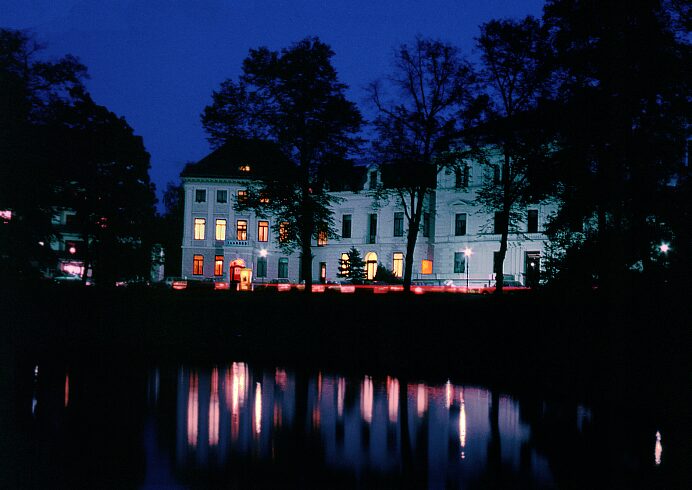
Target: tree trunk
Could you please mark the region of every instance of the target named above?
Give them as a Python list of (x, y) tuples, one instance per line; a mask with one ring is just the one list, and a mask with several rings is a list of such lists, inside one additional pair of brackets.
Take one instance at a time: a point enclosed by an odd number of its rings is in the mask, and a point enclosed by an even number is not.
[(415, 205), (415, 209), (411, 209), (412, 212), (407, 234), (407, 246), (405, 260), (404, 279), (404, 283), (403, 287), (405, 292), (410, 292), (410, 289), (412, 277), (414, 254), (422, 216), (423, 202), (425, 194), (425, 190), (422, 190), (418, 196)]
[(509, 150), (505, 146), (504, 153), (504, 160), (502, 172), (503, 205), (501, 212), (501, 234), (500, 249), (498, 253), (498, 260), (494, 263), (496, 285), (495, 294), (501, 295), (503, 291), (504, 281), (503, 268), (506, 255), (509, 230), (509, 222), (511, 205), (510, 198), (511, 185), (510, 174), (510, 161)]

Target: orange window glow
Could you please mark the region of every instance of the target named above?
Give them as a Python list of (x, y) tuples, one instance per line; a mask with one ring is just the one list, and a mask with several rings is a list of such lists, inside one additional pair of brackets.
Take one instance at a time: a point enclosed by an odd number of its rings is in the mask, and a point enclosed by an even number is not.
[(279, 233), (279, 241), (283, 243), (284, 242), (288, 241), (289, 235), (289, 223), (287, 222), (283, 222), (280, 224)]
[(433, 261), (429, 260), (422, 260), (421, 270), (421, 274), (432, 274), (433, 268)]
[(317, 246), (323, 246), (327, 245), (328, 241), (327, 233), (325, 231), (321, 231), (318, 234)]
[(194, 255), (193, 260), (193, 274), (198, 275), (202, 275), (203, 273), (203, 265), (204, 259), (202, 255)]
[(214, 275), (217, 276), (222, 276), (223, 274), (223, 269), (224, 257), (221, 255), (217, 255), (215, 258)]
[(263, 242), (267, 242), (268, 240), (269, 228), (269, 222), (267, 221), (258, 221), (258, 241)]
[(248, 240), (247, 239), (247, 220), (237, 220), (237, 240), (244, 241)]

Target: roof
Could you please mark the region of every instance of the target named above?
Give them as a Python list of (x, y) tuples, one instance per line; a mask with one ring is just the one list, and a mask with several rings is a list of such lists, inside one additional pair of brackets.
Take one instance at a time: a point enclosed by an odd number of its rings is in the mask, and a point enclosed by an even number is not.
[(257, 139), (234, 139), (228, 141), (198, 162), (187, 164), (181, 173), (181, 177), (234, 178), (258, 178), (269, 173), (278, 166), (291, 164), (276, 143)]

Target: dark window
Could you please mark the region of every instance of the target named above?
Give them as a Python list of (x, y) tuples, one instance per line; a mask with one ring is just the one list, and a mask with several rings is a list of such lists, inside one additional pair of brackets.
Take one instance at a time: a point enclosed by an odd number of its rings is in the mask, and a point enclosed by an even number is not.
[(77, 218), (76, 214), (66, 214), (65, 217), (65, 224), (69, 226), (74, 225), (77, 223)]
[(344, 216), (343, 214), (342, 225), (342, 238), (351, 238), (352, 217), (353, 216), (349, 214), (345, 214)]
[(217, 204), (218, 203), (227, 203), (227, 190), (217, 190), (216, 197)]
[(469, 181), (469, 169), (468, 165), (465, 165), (460, 168), (455, 168), (455, 188), (463, 188), (468, 187)]
[(494, 165), (496, 166), (493, 166), (493, 183), (497, 185), (501, 183), (501, 175), (500, 168), (498, 165)]
[(535, 287), (539, 284), (540, 278), (540, 269), (541, 261), (540, 252), (534, 251), (530, 252), (525, 252), (525, 285), (531, 287)]
[(267, 261), (266, 257), (258, 257), (257, 262), (257, 266), (256, 277), (261, 278), (263, 278), (267, 276)]
[(402, 237), (404, 228), (404, 212), (394, 212), (394, 230), (393, 232), (395, 237)]
[(370, 188), (373, 189), (377, 186), (377, 172), (375, 171), (371, 171), (369, 175), (370, 183)]
[(538, 233), (538, 210), (528, 210), (527, 225), (527, 233)]
[(206, 190), (202, 189), (197, 189), (195, 192), (195, 202), (199, 203), (204, 202), (206, 202)]
[(494, 234), (501, 234), (503, 231), (505, 222), (504, 221), (503, 217), (502, 212), (495, 212), (494, 219)]
[(424, 237), (429, 237), (430, 235), (430, 213), (426, 212), (424, 212), (423, 217), (422, 232)]
[(466, 264), (465, 265), (466, 259), (465, 254), (462, 252), (455, 252), (454, 255), (454, 273), (464, 273)]
[(288, 258), (280, 258), (278, 264), (278, 278), (287, 278), (288, 276)]
[(368, 243), (372, 244), (376, 243), (377, 227), (377, 214), (369, 214), (369, 226)]
[(467, 217), (466, 213), (457, 213), (455, 216), (455, 236), (462, 236), (466, 234), (466, 225)]

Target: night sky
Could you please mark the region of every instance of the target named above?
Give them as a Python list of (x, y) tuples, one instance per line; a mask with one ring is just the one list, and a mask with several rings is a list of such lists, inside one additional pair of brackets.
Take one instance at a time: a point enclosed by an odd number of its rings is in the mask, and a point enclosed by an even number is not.
[(91, 79), (86, 82), (96, 102), (125, 117), (137, 134), (141, 135), (152, 158), (151, 175), (160, 197), (167, 181), (176, 181), (185, 162), (199, 160), (210, 150), (200, 123), (200, 113), (211, 100), (211, 94), (225, 78), (236, 78), (249, 49), (264, 45), (278, 50), (306, 36), (315, 35), (331, 45), (336, 54), (334, 62), (342, 81), (350, 86), (350, 98), (359, 104), (367, 118), (372, 114), (362, 89), (371, 81), (388, 73), (394, 47), (419, 35), (437, 38), (456, 44), (473, 58), (473, 39), (478, 33), (478, 25), (492, 18), (540, 16), (544, 0), (0, 0), (0, 27), (33, 30), (39, 41), (47, 44), (46, 56), (55, 57), (70, 53), (77, 56), (88, 68)]

